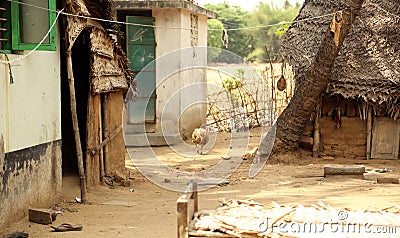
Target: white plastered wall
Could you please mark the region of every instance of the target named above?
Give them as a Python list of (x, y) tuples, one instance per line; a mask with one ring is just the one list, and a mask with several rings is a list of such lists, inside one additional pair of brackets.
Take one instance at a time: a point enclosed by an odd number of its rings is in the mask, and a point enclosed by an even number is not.
[[(36, 51), (27, 57), (11, 63), (11, 67), (14, 83), (10, 82), (9, 65), (0, 63), (0, 136), (2, 135), (4, 139), (6, 153), (61, 139), (61, 101), (60, 78), (60, 51)], [(11, 61), (24, 55), (9, 54), (8, 56)], [(6, 60), (4, 56), (0, 56), (2, 61)]]

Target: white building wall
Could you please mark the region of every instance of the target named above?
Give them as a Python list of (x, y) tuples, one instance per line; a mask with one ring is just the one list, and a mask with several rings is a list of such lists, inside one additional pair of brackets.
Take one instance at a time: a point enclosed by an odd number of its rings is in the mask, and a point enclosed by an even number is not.
[[(156, 121), (157, 123), (156, 132), (162, 132), (168, 134), (175, 134), (183, 130), (189, 135), (195, 127), (199, 126), (205, 122), (206, 110), (206, 104), (200, 104), (197, 102), (205, 102), (206, 96), (206, 72), (205, 67), (207, 63), (207, 59), (206, 48), (200, 49), (194, 49), (191, 40), (191, 23), (190, 18), (191, 12), (183, 9), (153, 9), (153, 16), (155, 19), (155, 36), (157, 44), (156, 49), (156, 68), (157, 86)], [(207, 17), (197, 14), (199, 26), (198, 42), (197, 46), (207, 46)]]
[[(2, 136), (5, 144), (3, 145), (6, 149), (8, 144), (7, 142), (8, 134), (7, 130), (8, 118), (6, 117), (6, 113), (8, 110), (6, 100), (7, 97), (8, 99), (8, 85), (7, 87), (9, 81), (8, 72), (8, 67), (4, 64), (0, 64), (0, 142)], [(0, 54), (0, 59), (1, 61), (5, 61), (6, 59), (4, 55)]]
[[(12, 63), (11, 67), (14, 83), (10, 84), (9, 68), (7, 64), (0, 63), (0, 136), (3, 135), (5, 146), (5, 153), (11, 152), (36, 145), (61, 139), (61, 105), (60, 74), (60, 51), (37, 51), (23, 59)], [(20, 55), (8, 54), (9, 59), (13, 60), (22, 56)], [(0, 56), (2, 61), (6, 60), (4, 56)]]
[[(181, 47), (182, 49), (186, 49), (181, 56), (182, 58), (182, 68), (184, 69), (181, 74), (182, 86), (181, 101), (183, 102), (181, 105), (180, 129), (184, 131), (187, 137), (190, 137), (192, 131), (197, 127), (205, 123), (206, 113), (206, 90), (207, 92), (206, 79), (207, 53), (206, 45), (207, 47), (207, 17), (186, 10), (183, 11), (181, 24), (183, 29), (183, 39)], [(198, 17), (198, 25), (197, 44), (193, 44), (191, 37), (191, 16), (192, 14)]]
[(157, 44), (156, 49), (156, 92), (157, 96), (156, 107), (156, 132), (171, 134), (175, 134), (177, 127), (176, 120), (179, 116), (179, 106), (180, 102), (179, 97), (179, 90), (181, 87), (181, 82), (179, 70), (181, 66), (180, 51), (182, 38), (181, 21), (181, 9), (153, 9), (153, 16), (155, 19), (155, 39)]

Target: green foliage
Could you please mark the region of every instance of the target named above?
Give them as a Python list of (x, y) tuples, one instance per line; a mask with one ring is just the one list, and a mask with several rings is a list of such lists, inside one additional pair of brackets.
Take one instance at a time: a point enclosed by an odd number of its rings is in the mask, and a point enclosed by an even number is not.
[(223, 80), (222, 84), (225, 89), (229, 91), (233, 91), (232, 90), (237, 88), (243, 86), (243, 82), (242, 81), (244, 78), (245, 71), (243, 68), (239, 68), (238, 70), (237, 68), (236, 76), (228, 78), (224, 80)]
[[(214, 4), (206, 4), (205, 7), (209, 9), (218, 13), (218, 19), (223, 25), (225, 29), (233, 29), (238, 28), (247, 27), (246, 23), (246, 19), (249, 17), (250, 13), (244, 10), (238, 6), (231, 6), (226, 0), (224, 3)], [(252, 45), (252, 37), (245, 32), (240, 30), (236, 31), (228, 31), (229, 41), (228, 50), (242, 57), (244, 57), (253, 50)], [(220, 54), (215, 60), (219, 62), (234, 63), (241, 63), (237, 62), (238, 58), (232, 59), (229, 54)], [(209, 31), (208, 34), (213, 38), (219, 39), (221, 42), (221, 38), (222, 28), (220, 32), (216, 31)], [(208, 45), (214, 47), (213, 43)], [(212, 28), (209, 22), (209, 28), (212, 29)]]
[(284, 35), (287, 30), (288, 30), (289, 26), (288, 24), (280, 24), (278, 30), (274, 32), (276, 35)]
[(263, 25), (273, 25), (275, 26), (264, 27), (253, 30), (248, 30), (247, 33), (253, 36), (255, 40), (254, 44), (257, 58), (256, 57), (256, 61), (261, 62), (268, 62), (268, 58), (265, 52), (261, 54), (259, 53), (261, 48), (262, 50), (266, 45), (273, 61), (278, 60), (279, 48), (282, 42), (284, 33), (286, 32), (290, 25), (286, 22), (292, 22), (298, 14), (300, 9), (300, 5), (291, 5), (289, 1), (284, 1), (283, 7), (279, 8), (271, 2), (270, 4), (266, 3), (260, 2), (256, 9), (247, 20), (247, 24), (256, 26)]
[(223, 86), (226, 90), (230, 91), (239, 87), (243, 85), (243, 83), (239, 80), (233, 77), (229, 78), (226, 79), (222, 81), (223, 85)]
[(216, 58), (220, 55), (222, 46), (222, 42), (221, 39), (222, 35), (222, 31), (224, 28), (224, 24), (223, 26), (222, 22), (217, 19), (211, 19), (209, 20), (208, 21), (208, 28), (213, 30), (208, 31), (208, 38), (207, 36), (208, 43), (208, 47), (211, 47), (209, 51), (208, 52), (208, 59), (210, 62), (215, 61)]
[[(228, 50), (244, 58), (249, 61), (268, 62), (268, 58), (264, 50), (266, 45), (273, 61), (278, 60), (279, 46), (281, 45), (284, 34), (291, 25), (287, 23), (293, 21), (297, 15), (300, 9), (300, 4), (297, 3), (293, 5), (287, 0), (279, 7), (271, 3), (260, 2), (254, 11), (250, 12), (244, 10), (237, 6), (231, 6), (227, 1), (219, 4), (206, 4), (205, 7), (218, 13), (218, 20), (222, 23), (224, 28), (228, 30), (229, 42)], [(220, 48), (221, 35), (222, 29), (219, 31), (208, 31), (209, 46)], [(219, 54), (219, 56), (214, 56), (219, 53), (215, 51), (211, 57), (214, 61), (232, 63), (239, 63), (230, 61), (228, 54)], [(216, 22), (209, 20), (209, 29), (220, 29), (221, 25), (218, 25)], [(246, 28), (232, 31), (228, 29), (238, 29), (236, 28)]]

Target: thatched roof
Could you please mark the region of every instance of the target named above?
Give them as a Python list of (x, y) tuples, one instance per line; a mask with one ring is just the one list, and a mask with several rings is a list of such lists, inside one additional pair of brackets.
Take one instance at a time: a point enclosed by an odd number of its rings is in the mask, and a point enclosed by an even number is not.
[[(91, 65), (91, 89), (92, 93), (102, 93), (117, 90), (128, 89), (128, 82), (132, 85), (134, 90), (136, 90), (136, 83), (133, 78), (133, 73), (129, 67), (130, 63), (126, 55), (118, 44), (116, 39), (120, 32), (119, 26), (115, 23), (75, 17), (69, 15), (68, 28), (69, 41), (71, 45), (84, 28), (91, 28), (90, 34), (91, 58), (92, 56)], [(116, 20), (116, 12), (112, 5), (112, 0), (76, 0), (71, 2), (67, 7), (67, 12), (76, 15), (90, 16), (92, 18), (104, 19), (113, 21)]]
[[(375, 103), (393, 115), (400, 107), (400, 2), (396, 0), (366, 0), (347, 37), (336, 59), (330, 78), (330, 83), (327, 90), (327, 95), (338, 95), (344, 98)], [(329, 26), (332, 15), (293, 24), (285, 35), (282, 50), (288, 62), (294, 66), (296, 73), (301, 75), (311, 64)], [(347, 6), (337, 6), (338, 0), (306, 0), (301, 10), (297, 20), (333, 13), (337, 10), (340, 10)]]

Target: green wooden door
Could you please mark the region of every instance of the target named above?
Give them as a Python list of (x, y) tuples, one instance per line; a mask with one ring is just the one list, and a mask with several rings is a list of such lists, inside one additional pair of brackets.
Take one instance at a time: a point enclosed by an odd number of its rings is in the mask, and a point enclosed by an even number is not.
[(154, 18), (148, 17), (139, 17), (127, 16), (126, 21), (133, 24), (126, 24), (127, 40), (127, 53), (131, 64), (130, 68), (134, 71), (136, 80), (138, 81), (138, 88), (139, 98), (134, 102), (130, 102), (128, 106), (129, 110), (129, 120), (131, 124), (147, 122), (154, 123), (155, 121), (156, 99), (155, 86), (156, 88), (155, 67), (155, 40), (153, 27), (147, 27), (147, 25), (153, 26)]

